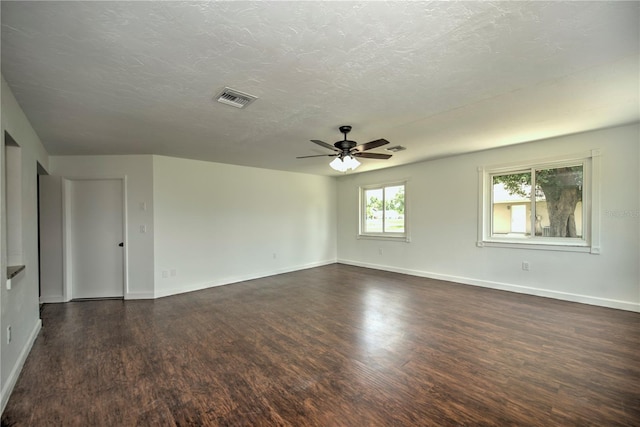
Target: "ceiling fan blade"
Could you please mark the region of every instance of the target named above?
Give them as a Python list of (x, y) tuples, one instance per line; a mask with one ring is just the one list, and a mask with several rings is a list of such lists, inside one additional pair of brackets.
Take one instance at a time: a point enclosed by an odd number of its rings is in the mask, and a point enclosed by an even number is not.
[(312, 140), (310, 141), (316, 144), (325, 148), (327, 148), (333, 151), (341, 151), (335, 147), (334, 146), (322, 141), (318, 140)]
[(390, 142), (385, 139), (380, 139), (372, 141), (356, 146), (355, 149), (360, 152), (366, 151), (372, 149), (379, 147), (383, 145), (390, 144), (388, 143)]
[(352, 156), (364, 158), (379, 159), (388, 159), (393, 156), (389, 154), (373, 153), (367, 153), (356, 152), (352, 153)]
[(320, 157), (324, 157), (328, 156), (331, 157), (335, 157), (339, 155), (337, 154), (325, 154), (323, 155), (318, 155), (300, 156), (295, 158), (299, 159), (303, 158)]

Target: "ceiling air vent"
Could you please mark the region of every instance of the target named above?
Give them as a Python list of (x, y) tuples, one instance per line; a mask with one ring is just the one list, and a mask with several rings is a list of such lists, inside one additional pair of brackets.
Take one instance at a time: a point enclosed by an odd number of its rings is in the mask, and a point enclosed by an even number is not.
[(386, 151), (393, 152), (397, 152), (401, 151), (406, 150), (406, 147), (399, 145), (398, 146), (390, 147), (385, 149)]
[(241, 92), (237, 90), (226, 87), (217, 97), (217, 101), (224, 104), (232, 106), (238, 108), (244, 108), (255, 100), (257, 99), (257, 97), (246, 93)]

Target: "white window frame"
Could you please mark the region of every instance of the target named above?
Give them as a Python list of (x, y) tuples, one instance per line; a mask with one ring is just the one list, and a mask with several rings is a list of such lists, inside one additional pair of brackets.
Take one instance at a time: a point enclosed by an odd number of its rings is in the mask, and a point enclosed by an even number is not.
[[(594, 254), (600, 254), (600, 160), (601, 150), (592, 150), (587, 152), (541, 160), (500, 165), (478, 168), (478, 192), (479, 196), (478, 209), (478, 226), (477, 247), (501, 247), (580, 252), (586, 252)], [(496, 236), (492, 235), (493, 213), (493, 197), (492, 180), (493, 176), (529, 172), (536, 174), (534, 170), (583, 165), (582, 238), (551, 237), (537, 236), (533, 232), (527, 237), (520, 237)], [(531, 193), (531, 215), (529, 219), (532, 231), (535, 226), (535, 191)], [(535, 180), (534, 174), (531, 180)]]
[[(406, 180), (398, 181), (386, 182), (382, 184), (376, 184), (360, 186), (359, 189), (359, 218), (358, 239), (373, 239), (399, 241), (409, 242), (410, 240), (408, 229), (408, 205), (407, 201), (408, 187), (408, 181)], [(366, 200), (364, 196), (365, 191), (375, 189), (382, 189), (383, 195), (385, 187), (393, 187), (395, 186), (404, 186), (405, 207), (404, 214), (404, 233), (390, 232), (384, 232), (384, 231), (375, 233), (369, 232), (365, 232), (366, 216)], [(383, 231), (384, 229), (384, 219), (385, 215), (383, 215)], [(384, 205), (384, 198), (383, 200), (383, 207)]]

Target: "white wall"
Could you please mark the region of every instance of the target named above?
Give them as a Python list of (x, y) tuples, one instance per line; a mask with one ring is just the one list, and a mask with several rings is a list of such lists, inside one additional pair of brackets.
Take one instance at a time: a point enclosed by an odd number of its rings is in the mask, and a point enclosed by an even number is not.
[[(639, 154), (640, 131), (638, 124), (557, 138), (360, 174), (343, 176), (338, 181), (338, 258), (340, 262), (430, 277), (483, 286), (631, 310), (640, 311), (640, 247)], [(601, 149), (601, 255), (567, 252), (550, 252), (542, 250), (476, 247), (478, 217), (478, 167), (584, 152), (591, 149)], [(407, 190), (407, 206), (411, 243), (357, 239), (358, 215), (358, 186), (395, 181), (409, 178)], [(531, 271), (522, 271), (522, 261), (530, 261)]]
[[(153, 156), (154, 186), (155, 270), (156, 296), (162, 296), (336, 262), (336, 182), (332, 178), (166, 157)], [(163, 270), (168, 277), (163, 277)]]
[[(125, 248), (127, 264), (125, 299), (153, 298), (154, 292), (154, 277), (153, 270), (154, 262), (153, 197), (153, 161), (151, 155), (124, 155), (120, 156), (50, 156), (50, 174), (66, 179), (107, 178), (126, 178), (126, 204), (125, 208), (126, 222), (126, 233)], [(146, 233), (140, 232), (140, 225), (146, 225)], [(47, 239), (52, 236), (42, 236)]]
[[(0, 243), (1, 248), (0, 267), (0, 303), (1, 307), (0, 326), (0, 399), (1, 409), (5, 406), (25, 359), (40, 328), (38, 300), (38, 257), (37, 226), (37, 166), (38, 162), (46, 169), (48, 165), (48, 156), (40, 141), (3, 78), (1, 85), (1, 108), (2, 146), (0, 150), (0, 179), (2, 191), (1, 202), (1, 216)], [(6, 197), (4, 178), (4, 136), (6, 130), (19, 145), (21, 157), (21, 222), (20, 226), (21, 252), (19, 259), (27, 268), (12, 280), (12, 287), (10, 291), (5, 287), (7, 260)], [(10, 325), (12, 330), (12, 342), (7, 344), (7, 329)]]

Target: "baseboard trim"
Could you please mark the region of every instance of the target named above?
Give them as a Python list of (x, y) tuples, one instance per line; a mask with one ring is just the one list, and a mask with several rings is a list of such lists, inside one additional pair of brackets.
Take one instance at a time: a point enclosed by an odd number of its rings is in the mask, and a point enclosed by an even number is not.
[[(133, 293), (126, 293), (123, 298), (126, 300), (133, 300), (150, 299), (154, 299), (154, 292), (135, 292)], [(64, 303), (70, 301), (65, 300), (63, 296), (41, 296), (39, 300), (40, 303)]]
[(26, 343), (19, 355), (17, 360), (0, 392), (0, 403), (1, 407), (0, 414), (4, 411), (12, 392), (19, 377), (21, 371), (29, 353), (41, 329), (42, 325), (41, 319), (37, 319), (36, 323), (28, 338)]
[(41, 296), (38, 301), (42, 304), (43, 303), (61, 303), (68, 302), (63, 298), (65, 297), (61, 295), (59, 296)]
[(563, 292), (499, 282), (475, 279), (466, 277), (442, 274), (419, 270), (407, 269), (384, 265), (368, 263), (345, 259), (338, 259), (338, 263), (404, 274), (464, 284), (531, 295), (598, 306), (636, 312), (640, 312), (640, 303), (636, 303), (577, 294)]
[(139, 300), (150, 299), (154, 299), (154, 293), (152, 292), (140, 292), (136, 293), (127, 293), (124, 295), (124, 299), (127, 300)]
[(276, 275), (313, 268), (337, 263), (337, 259), (332, 259), (289, 267), (285, 268), (250, 274), (228, 277), (217, 281), (195, 284), (175, 289), (155, 291), (155, 298), (160, 298), (173, 295), (197, 291), (214, 287), (227, 285)]

